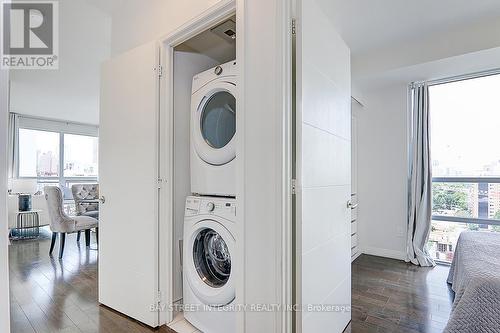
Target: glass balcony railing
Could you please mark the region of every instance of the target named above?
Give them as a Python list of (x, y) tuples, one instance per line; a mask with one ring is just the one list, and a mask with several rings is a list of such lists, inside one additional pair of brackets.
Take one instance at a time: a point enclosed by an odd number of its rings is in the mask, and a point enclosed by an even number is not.
[(500, 178), (488, 177), (434, 177), (432, 187), (432, 223), (428, 246), (430, 252), (434, 259), (443, 262), (451, 262), (453, 257), (458, 237), (462, 231), (469, 230), (491, 232), (500, 232)]

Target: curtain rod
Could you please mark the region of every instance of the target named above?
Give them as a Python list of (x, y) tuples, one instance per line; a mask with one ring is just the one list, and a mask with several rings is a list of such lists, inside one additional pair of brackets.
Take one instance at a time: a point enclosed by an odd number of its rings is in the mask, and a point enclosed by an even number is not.
[(85, 126), (89, 126), (99, 128), (99, 125), (93, 124), (84, 123), (71, 121), (63, 120), (52, 118), (35, 116), (22, 114), (15, 112), (9, 112), (10, 114), (14, 114), (18, 116), (19, 118), (23, 118), (36, 120), (54, 122), (59, 123), (63, 123), (69, 125)]
[(409, 83), (410, 87), (425, 84), (431, 86), (461, 81), (472, 79), (500, 74), (500, 68), (495, 69), (487, 70), (454, 76), (424, 81), (417, 81)]

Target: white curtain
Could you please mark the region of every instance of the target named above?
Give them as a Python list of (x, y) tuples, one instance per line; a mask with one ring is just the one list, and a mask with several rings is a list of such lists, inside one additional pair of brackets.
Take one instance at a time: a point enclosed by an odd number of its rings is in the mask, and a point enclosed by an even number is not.
[(410, 147), (409, 200), (407, 246), (407, 261), (419, 266), (434, 266), (435, 264), (428, 251), (427, 246), (431, 225), (432, 206), (431, 205), (432, 177), (430, 155), (430, 140), (428, 86), (424, 83), (411, 85), (411, 106)]
[(14, 113), (9, 113), (8, 144), (8, 178), (15, 178), (16, 176), (17, 164), (16, 166), (17, 157), (18, 131), (17, 133), (18, 123), (18, 115)]

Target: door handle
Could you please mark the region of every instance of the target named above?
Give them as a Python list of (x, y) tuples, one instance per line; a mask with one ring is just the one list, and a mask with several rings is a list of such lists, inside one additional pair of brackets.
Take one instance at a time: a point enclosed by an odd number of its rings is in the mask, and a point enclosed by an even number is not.
[(347, 208), (350, 208), (351, 210), (357, 208), (358, 206), (357, 202), (356, 204), (353, 204), (351, 200), (350, 199), (347, 203)]
[(99, 201), (103, 204), (104, 204), (106, 200), (104, 196), (101, 196), (99, 199)]

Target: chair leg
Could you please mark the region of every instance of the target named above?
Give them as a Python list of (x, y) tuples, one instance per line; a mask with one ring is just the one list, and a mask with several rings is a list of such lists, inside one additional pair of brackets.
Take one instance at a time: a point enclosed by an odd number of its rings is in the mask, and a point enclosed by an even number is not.
[(85, 230), (85, 235), (86, 247), (89, 247), (90, 245), (90, 229), (86, 229), (88, 230)]
[(99, 228), (97, 227), (95, 228), (96, 234), (96, 242), (98, 245), (99, 241)]
[(79, 244), (80, 241), (81, 231), (78, 231), (77, 234), (77, 241)]
[(60, 248), (59, 259), (62, 259), (64, 250), (65, 243), (66, 233), (60, 233)]
[(52, 232), (52, 237), (49, 253), (50, 256), (52, 253), (56, 242), (57, 234), (56, 232)]

